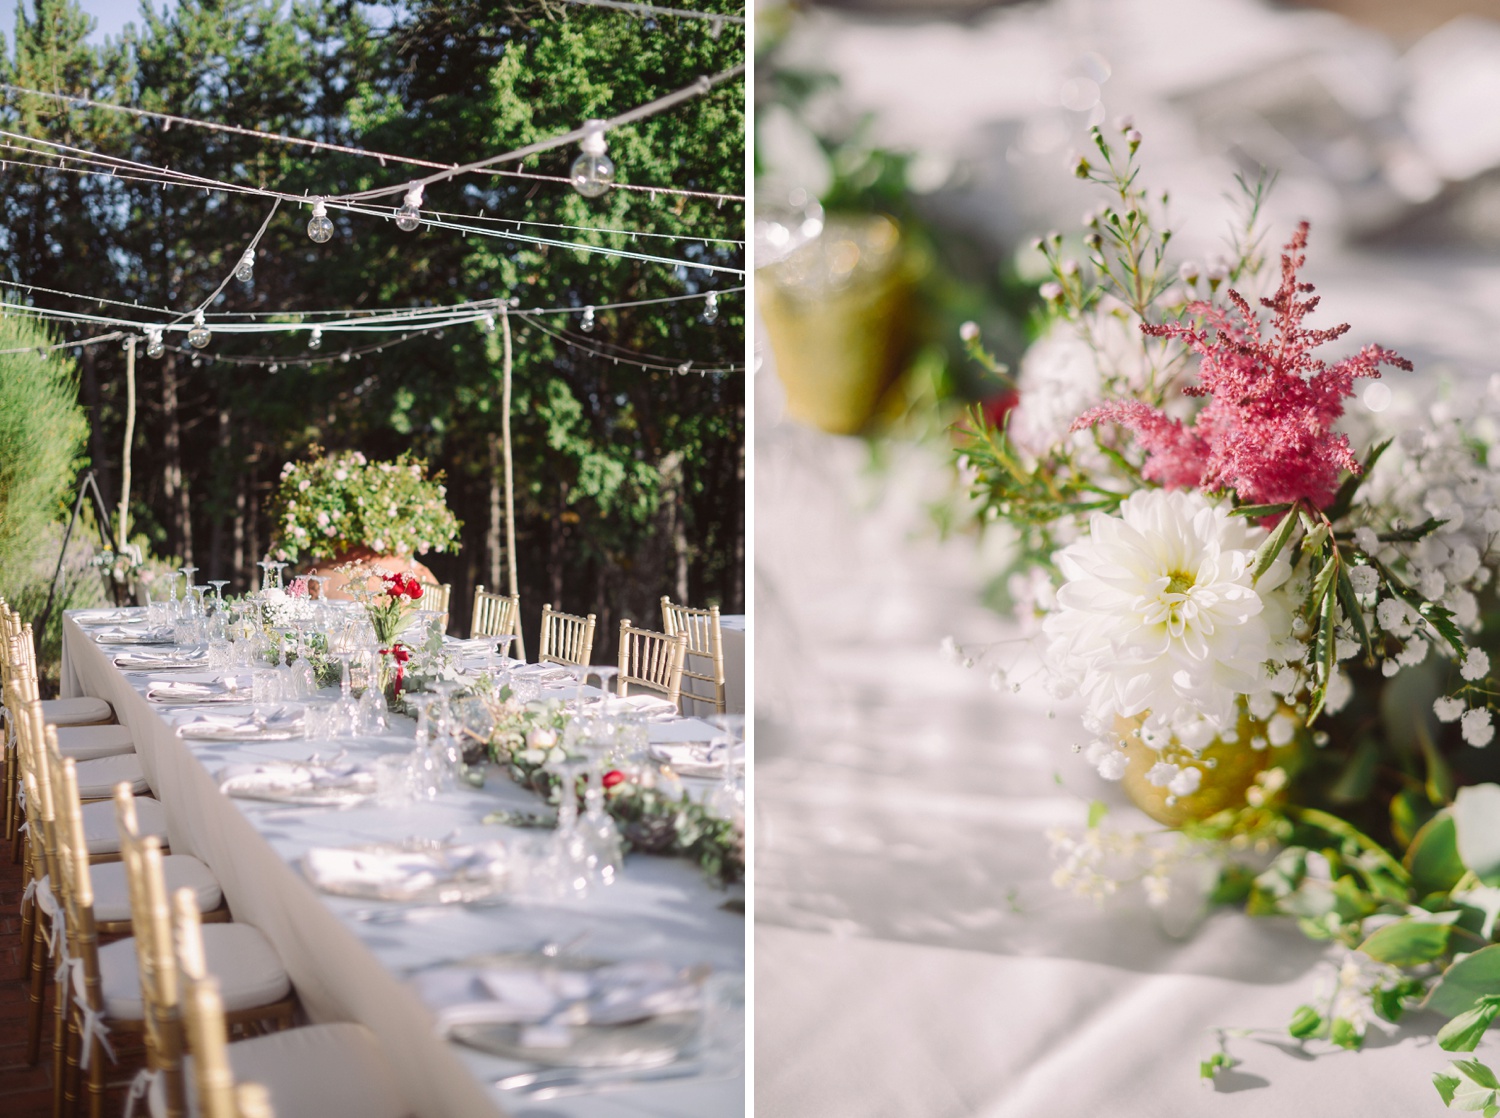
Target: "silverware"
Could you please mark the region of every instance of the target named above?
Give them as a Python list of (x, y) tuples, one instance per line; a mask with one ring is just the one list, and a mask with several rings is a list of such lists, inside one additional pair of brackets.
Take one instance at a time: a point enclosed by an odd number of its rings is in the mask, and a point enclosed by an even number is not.
[(703, 1077), (707, 1069), (702, 1061), (691, 1060), (652, 1067), (556, 1069), (523, 1073), (504, 1077), (494, 1082), (496, 1088), (534, 1099), (543, 1100), (581, 1094), (593, 1094), (648, 1083), (677, 1079)]

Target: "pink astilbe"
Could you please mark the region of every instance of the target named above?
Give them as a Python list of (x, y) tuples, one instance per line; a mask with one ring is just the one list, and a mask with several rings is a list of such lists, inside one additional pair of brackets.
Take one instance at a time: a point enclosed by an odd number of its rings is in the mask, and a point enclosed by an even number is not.
[(1243, 296), (1228, 290), (1234, 313), (1201, 301), (1186, 308), (1205, 322), (1204, 329), (1181, 323), (1141, 326), (1146, 335), (1178, 339), (1201, 357), (1200, 384), (1183, 389), (1187, 395), (1213, 397), (1190, 424), (1185, 425), (1138, 401), (1117, 402), (1094, 408), (1074, 421), (1074, 431), (1106, 420), (1119, 423), (1134, 431), (1148, 455), (1142, 474), (1171, 488), (1197, 486), (1207, 490), (1233, 489), (1242, 501), (1258, 504), (1306, 500), (1322, 508), (1337, 494), (1340, 472), (1361, 470), (1345, 436), (1332, 431), (1357, 378), (1378, 378), (1381, 363), (1410, 370), (1410, 362), (1374, 344), (1329, 367), (1312, 355), (1313, 349), (1348, 332), (1347, 324), (1324, 330), (1303, 329), (1302, 321), (1318, 304), (1311, 284), (1298, 282), (1297, 272), (1304, 264), (1308, 225), (1302, 222), (1282, 255), (1282, 282), (1274, 296), (1260, 300), (1271, 313), (1271, 338), (1263, 341), (1260, 323)]

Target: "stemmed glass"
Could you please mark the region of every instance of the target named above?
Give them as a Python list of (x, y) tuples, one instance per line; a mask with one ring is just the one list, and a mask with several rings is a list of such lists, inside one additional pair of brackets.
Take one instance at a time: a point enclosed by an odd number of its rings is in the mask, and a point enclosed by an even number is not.
[(460, 685), (451, 680), (437, 679), (428, 684), (440, 700), (433, 704), (433, 721), (434, 745), (446, 761), (449, 770), (456, 779), (461, 779), (463, 768), (462, 750), (453, 716), (452, 697)]
[(406, 703), (417, 711), (416, 746), (408, 760), (406, 770), (408, 785), (414, 797), (419, 800), (432, 800), (447, 787), (451, 779), (451, 772), (441, 751), (436, 748), (430, 716), (431, 707), (439, 701), (439, 696), (428, 692), (406, 695)]
[(723, 774), (719, 782), (708, 794), (704, 803), (721, 818), (733, 820), (743, 815), (745, 807), (745, 791), (743, 779), (743, 758), (735, 758), (735, 746), (743, 741), (745, 718), (742, 714), (713, 714), (706, 719), (717, 731), (708, 748), (708, 761), (723, 759)]
[(379, 654), (370, 648), (358, 652), (365, 680), (365, 686), (358, 699), (359, 729), (362, 734), (382, 734), (387, 729), (386, 706), (380, 682)]
[(279, 590), (284, 589), (283, 574), (284, 570), (290, 564), (278, 561), (270, 564), (275, 573), (275, 579), (274, 588)]
[(314, 587), (317, 592), (317, 601), (327, 601), (325, 586), (331, 576), (316, 574), (308, 575), (308, 582)]
[(229, 584), (229, 580), (209, 580), (208, 585), (212, 586), (215, 591), (218, 611), (223, 611), (224, 607), (223, 594), (223, 588)]
[(588, 714), (580, 714), (569, 727), (581, 722), (582, 726), (573, 743), (590, 761), (585, 793), (585, 815), (580, 825), (593, 863), (592, 867), (600, 884), (608, 885), (614, 882), (623, 866), (623, 843), (616, 824), (604, 809), (603, 773), (606, 760), (617, 743), (618, 727), (602, 705)]
[(262, 576), (259, 590), (264, 591), (270, 588), (271, 570), (274, 564), (271, 560), (265, 559), (256, 564), (262, 569)]

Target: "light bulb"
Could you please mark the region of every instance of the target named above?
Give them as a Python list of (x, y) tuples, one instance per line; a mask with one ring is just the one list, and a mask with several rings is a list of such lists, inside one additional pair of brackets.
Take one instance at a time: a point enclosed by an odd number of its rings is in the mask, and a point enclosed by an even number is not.
[(308, 343), (310, 349), (318, 349), (322, 343), (322, 332), (321, 328), (315, 328), (312, 332)]
[(580, 154), (572, 165), (570, 179), (575, 191), (588, 198), (598, 197), (608, 191), (615, 178), (615, 166), (606, 154), (606, 146), (604, 138), (604, 120), (591, 119), (584, 123), (585, 135), (580, 142)]
[(154, 358), (160, 358), (164, 352), (164, 347), (162, 339), (162, 332), (158, 329), (148, 331), (148, 342), (146, 351), (148, 356)]
[(420, 214), (420, 208), (423, 198), (423, 189), (419, 184), (411, 188), (406, 195), (402, 204), (395, 212), (396, 225), (403, 231), (412, 231), (418, 228), (421, 223)]
[(705, 323), (711, 325), (716, 322), (719, 314), (718, 307), (718, 296), (717, 292), (710, 292), (707, 296), (705, 308), (702, 318)]
[(488, 334), (493, 333), (496, 327), (496, 320), (493, 313), (488, 313), (483, 316), (481, 322), (483, 331)]
[(592, 332), (595, 324), (595, 311), (593, 307), (589, 306), (584, 309), (580, 327), (585, 332)]
[(195, 316), (192, 326), (188, 333), (187, 338), (190, 345), (197, 349), (202, 349), (208, 346), (211, 340), (211, 334), (205, 324), (203, 314), (200, 310)]
[(333, 225), (328, 216), (325, 202), (321, 199), (314, 203), (313, 215), (307, 226), (307, 231), (310, 238), (316, 243), (322, 244), (327, 242), (332, 238), (334, 231)]
[(279, 372), (279, 365), (275, 363), (269, 364), (269, 371), (271, 374), (275, 374)]
[(254, 256), (253, 250), (246, 250), (234, 270), (234, 278), (243, 283), (250, 284), (253, 280)]

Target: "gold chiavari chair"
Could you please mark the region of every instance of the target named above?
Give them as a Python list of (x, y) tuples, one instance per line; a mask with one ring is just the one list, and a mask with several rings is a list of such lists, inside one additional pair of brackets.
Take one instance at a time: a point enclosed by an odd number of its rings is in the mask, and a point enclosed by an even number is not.
[[(700, 706), (711, 706), (713, 713), (723, 714), (726, 710), (726, 689), (723, 647), (718, 606), (705, 610), (673, 604), (668, 596), (662, 596), (661, 603), (664, 631), (669, 635), (684, 633), (688, 637), (683, 672), (684, 680), (697, 681), (705, 686), (695, 687), (690, 683), (684, 683), (681, 699), (684, 713), (698, 713), (697, 709), (689, 710), (687, 704), (691, 702)], [(706, 658), (708, 670), (704, 671), (688, 656)]]
[(483, 585), (476, 585), (471, 621), (471, 638), (513, 635), (512, 646), (509, 651), (510, 655), (525, 660), (525, 651), (520, 626), (520, 606), (518, 594), (508, 595), (487, 591)]
[(679, 703), (687, 641), (686, 633), (668, 634), (634, 628), (630, 619), (623, 619), (620, 628), (617, 696), (628, 696), (632, 684), (659, 692), (674, 705)]
[(179, 1118), (169, 1105), (174, 1093), (197, 1102), (196, 1118), (255, 1118), (244, 1110), (243, 1085), (237, 1092), (235, 1082), (253, 1081), (263, 1088), (269, 1108), (284, 1118), (407, 1118), (412, 1112), (374, 1035), (359, 1024), (341, 1023), (313, 1025), (229, 1043), (219, 980), (210, 972), (197, 916), (189, 897), (178, 893), (173, 906), (178, 968), (183, 984), (182, 1008), (191, 1055), (180, 1062), (175, 1088), (165, 1071), (157, 1076), (149, 1094), (152, 1118)]
[[(70, 1110), (85, 1074), (90, 1118), (101, 1118), (106, 1057), (113, 1061), (113, 1044), (122, 1038), (147, 1040), (146, 999), (138, 939), (132, 936), (101, 945), (96, 934), (93, 880), (87, 859), (74, 853), (82, 850), (83, 835), (78, 811), (71, 811), (71, 822), (58, 830), (64, 836), (57, 861), (60, 867), (70, 955), (67, 997), (60, 998), (66, 1025), (60, 1028), (61, 1050), (57, 1066), (63, 1069), (62, 1104)], [(233, 1018), (261, 1027), (286, 1028), (291, 1022), (294, 1008), (290, 980), (270, 944), (258, 930), (247, 925), (224, 922), (209, 924), (208, 954), (225, 980)], [(133, 912), (138, 931), (156, 907), (166, 912), (166, 889), (160, 841), (153, 836), (129, 836), (140, 843), (139, 854), (124, 862), (128, 882), (133, 864), (141, 876), (127, 886), (128, 895), (149, 898), (146, 912)], [(64, 798), (70, 807), (77, 804), (74, 775), (77, 763), (68, 758), (60, 764)], [(195, 909), (203, 903), (197, 889), (183, 889)], [(159, 907), (153, 889), (161, 895)]]
[(448, 583), (439, 583), (422, 579), (417, 579), (423, 590), (423, 596), (420, 603), (422, 609), (440, 611), (442, 628), (446, 630), (448, 624), (452, 586)]
[[(19, 616), (0, 598), (0, 687), (14, 676), (23, 673), (35, 679), (35, 656), (29, 626), (24, 626)], [(78, 698), (42, 700), (43, 719), (61, 727), (105, 726), (115, 722), (114, 713), (109, 703), (100, 698)], [(5, 838), (17, 847), (16, 834), (21, 822), (18, 792), (21, 786), (14, 727), (7, 718), (3, 782), (3, 822)]]
[(592, 613), (585, 616), (574, 615), (554, 610), (548, 602), (543, 608), (539, 640), (538, 663), (552, 663), (567, 666), (579, 666), (591, 663), (596, 618)]

